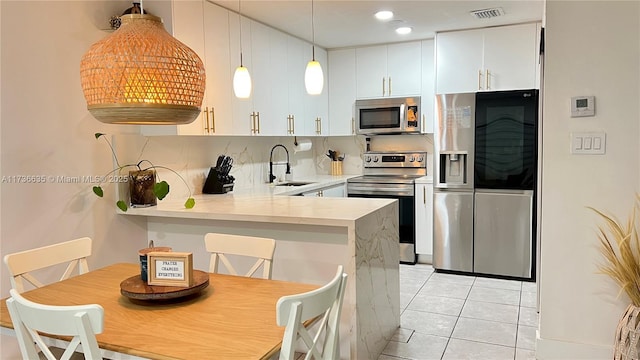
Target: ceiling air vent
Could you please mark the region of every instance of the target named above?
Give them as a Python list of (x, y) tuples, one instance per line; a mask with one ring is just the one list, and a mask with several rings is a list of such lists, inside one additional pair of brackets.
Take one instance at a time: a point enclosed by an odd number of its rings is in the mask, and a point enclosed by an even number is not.
[(502, 8), (489, 8), (487, 9), (474, 10), (469, 13), (478, 19), (487, 19), (504, 15), (504, 12)]

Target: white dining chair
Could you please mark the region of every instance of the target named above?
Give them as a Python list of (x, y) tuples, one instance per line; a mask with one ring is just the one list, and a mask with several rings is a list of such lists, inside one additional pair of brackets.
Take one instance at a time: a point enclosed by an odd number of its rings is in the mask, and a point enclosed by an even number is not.
[(219, 262), (223, 263), (229, 273), (233, 275), (238, 275), (238, 271), (231, 263), (227, 255), (234, 255), (252, 258), (257, 258), (252, 267), (246, 272), (245, 277), (252, 277), (262, 265), (262, 278), (271, 280), (273, 255), (275, 250), (275, 240), (269, 238), (213, 233), (207, 233), (205, 236), (205, 245), (207, 252), (211, 253), (209, 273), (218, 273), (219, 266)]
[(53, 335), (68, 336), (72, 337), (69, 345), (59, 359), (67, 360), (79, 353), (74, 352), (80, 344), (86, 360), (102, 359), (95, 334), (102, 333), (104, 325), (104, 309), (99, 304), (94, 304), (71, 306), (58, 306), (39, 304), (26, 299), (15, 289), (10, 289), (10, 297), (7, 301), (7, 305), (22, 355), (24, 359), (39, 359), (38, 351), (41, 351), (46, 359), (53, 360), (57, 359), (47, 346), (44, 341), (37, 332), (41, 332)]
[(78, 268), (78, 274), (83, 274), (89, 271), (86, 258), (91, 255), (92, 249), (92, 239), (88, 237), (84, 237), (64, 242), (42, 247), (5, 255), (4, 262), (8, 269), (11, 276), (10, 278), (12, 287), (21, 293), (25, 291), (25, 281), (37, 288), (45, 285), (34, 277), (31, 272), (64, 263), (68, 263), (66, 269), (62, 275), (60, 281), (67, 279), (73, 274), (75, 269)]
[[(339, 327), (342, 306), (347, 278), (347, 274), (343, 273), (343, 267), (339, 266), (336, 275), (330, 282), (318, 289), (304, 293), (281, 297), (278, 301), (276, 307), (276, 318), (278, 326), (286, 326), (279, 357), (280, 360), (293, 360), (297, 356), (295, 352), (298, 339), (302, 339), (301, 345), (305, 346), (308, 350), (304, 359), (327, 360), (340, 360)], [(320, 316), (322, 315), (320, 322), (314, 325), (311, 332), (304, 326), (304, 322)], [(315, 330), (315, 335), (310, 334)]]

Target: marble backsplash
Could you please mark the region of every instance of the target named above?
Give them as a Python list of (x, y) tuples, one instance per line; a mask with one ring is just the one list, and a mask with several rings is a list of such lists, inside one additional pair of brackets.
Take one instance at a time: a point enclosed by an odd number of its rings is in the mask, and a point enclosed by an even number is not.
[[(306, 137), (313, 143), (310, 151), (294, 152), (294, 137), (210, 136), (145, 136), (133, 134), (119, 134), (113, 136), (113, 141), (120, 163), (136, 163), (143, 159), (148, 160), (155, 165), (168, 167), (180, 173), (187, 182), (190, 189), (181, 185), (181, 180), (174, 174), (165, 170), (158, 170), (160, 178), (168, 181), (171, 186), (169, 198), (186, 196), (190, 191), (195, 194), (200, 194), (210, 167), (214, 166), (219, 155), (224, 154), (234, 159), (233, 167), (230, 173), (235, 177), (235, 187), (244, 188), (267, 182), (269, 171), (269, 158), (272, 147), (277, 144), (282, 144), (288, 149), (292, 175), (294, 180), (316, 175), (330, 175), (331, 161), (326, 155), (328, 149), (340, 151), (345, 157), (343, 164), (343, 174), (362, 174), (362, 155), (365, 151), (366, 141), (364, 136), (319, 137)], [(422, 150), (433, 153), (432, 135), (385, 135), (370, 137), (371, 150)], [(273, 151), (273, 162), (286, 162), (286, 153), (279, 147)], [(278, 179), (284, 179), (285, 166), (275, 165), (274, 172)]]

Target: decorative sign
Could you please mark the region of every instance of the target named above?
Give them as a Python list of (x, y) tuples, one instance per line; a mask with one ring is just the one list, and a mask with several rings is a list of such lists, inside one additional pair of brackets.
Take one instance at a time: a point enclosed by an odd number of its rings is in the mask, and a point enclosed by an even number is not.
[(148, 285), (154, 285), (188, 287), (192, 286), (193, 278), (193, 272), (192, 253), (176, 252), (150, 252), (147, 254), (148, 270)]

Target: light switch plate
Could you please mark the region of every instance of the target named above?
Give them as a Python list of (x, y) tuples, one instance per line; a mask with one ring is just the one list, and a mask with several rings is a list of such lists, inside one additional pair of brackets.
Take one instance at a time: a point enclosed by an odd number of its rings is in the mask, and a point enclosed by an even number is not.
[(596, 155), (605, 154), (606, 146), (606, 133), (602, 132), (577, 132), (575, 133), (571, 133), (571, 153), (574, 154)]

